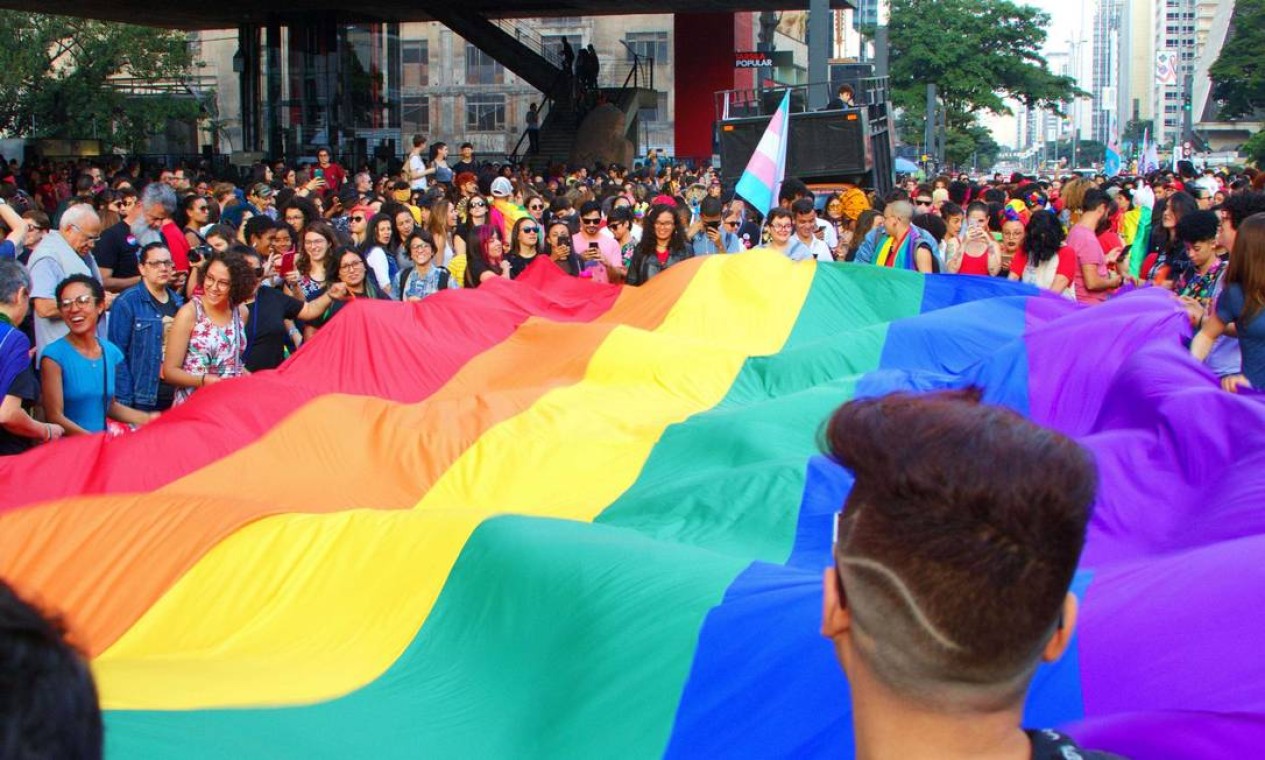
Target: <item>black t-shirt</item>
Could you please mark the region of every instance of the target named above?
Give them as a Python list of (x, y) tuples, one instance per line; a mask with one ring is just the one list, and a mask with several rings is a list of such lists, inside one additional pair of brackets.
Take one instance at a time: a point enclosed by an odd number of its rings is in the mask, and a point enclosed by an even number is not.
[[(175, 387), (165, 382), (160, 380), (157, 393), (156, 406), (157, 410), (168, 410), (174, 403)], [(179, 307), (174, 296), (169, 295), (165, 303), (159, 301), (149, 294), (153, 304), (161, 316), (174, 318), (179, 311)]]
[[(40, 390), (38, 380), (32, 366), (28, 362), (26, 367), (17, 375), (7, 389), (0, 389), (0, 401), (6, 395), (15, 396), (21, 399), (23, 409), (29, 413), (40, 396)], [(23, 453), (36, 444), (37, 440), (16, 435), (0, 426), (0, 456), (13, 455)]]
[(255, 301), (248, 305), (249, 318), (246, 327), (247, 345), (244, 357), (245, 366), (251, 372), (276, 368), (285, 360), (286, 332), (284, 320), (297, 318), (304, 306), (303, 302), (293, 298), (272, 287), (263, 286), (258, 289)]
[(140, 276), (138, 256), (141, 247), (126, 222), (120, 221), (102, 233), (94, 248), (93, 253), (99, 267), (111, 269), (113, 278), (128, 278)]
[(514, 253), (506, 257), (511, 265), (511, 279), (517, 279), (534, 260), (542, 254), (537, 254), (529, 258)]
[(478, 174), (477, 168), (475, 162), (469, 162), (460, 161), (450, 166), (455, 179), (455, 175), (465, 172), (469, 172), (473, 174)]

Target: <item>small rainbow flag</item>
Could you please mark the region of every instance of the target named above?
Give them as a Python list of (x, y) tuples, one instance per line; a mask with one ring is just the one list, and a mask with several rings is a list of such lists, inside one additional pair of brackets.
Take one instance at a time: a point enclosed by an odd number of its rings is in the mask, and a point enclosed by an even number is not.
[(1095, 453), (1103, 484), (1074, 588), (1082, 601), (1077, 636), (1065, 658), (1038, 671), (1025, 712), (1027, 726), (1064, 728), (1084, 744), (1134, 757), (1251, 758), (1265, 745), (1265, 658), (1259, 655), (1265, 582), (1265, 404), (1223, 392), (1181, 344), (1191, 330), (1180, 304), (1157, 288), (1126, 294), (1090, 310), (1010, 281), (845, 264), (794, 263), (769, 250), (687, 260), (638, 289), (570, 279), (541, 261), (516, 281), (498, 280), (409, 304), (357, 300), (281, 368), (209, 387), (150, 426), (127, 436), (70, 439), (0, 462), (0, 577), (64, 617), (91, 660), (104, 708), (109, 758), (315, 758), (848, 757), (853, 750), (848, 688), (829, 643), (818, 635), (822, 569), (830, 564), (831, 521), (851, 486), (850, 474), (820, 454), (818, 432), (834, 408), (858, 396), (978, 385), (986, 398), (1076, 438)]
[(765, 130), (743, 174), (736, 185), (735, 192), (763, 216), (777, 203), (780, 190), (786, 171), (786, 158), (789, 129), (790, 90), (788, 89)]

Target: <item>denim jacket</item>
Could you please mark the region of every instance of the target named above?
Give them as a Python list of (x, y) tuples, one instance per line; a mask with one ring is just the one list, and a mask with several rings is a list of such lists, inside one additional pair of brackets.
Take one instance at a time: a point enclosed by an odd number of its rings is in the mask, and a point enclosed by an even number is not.
[[(115, 398), (122, 404), (143, 409), (152, 409), (156, 406), (163, 355), (163, 330), (162, 317), (143, 281), (121, 293), (112, 304), (109, 328), (109, 340), (120, 348), (125, 359), (117, 369)], [(178, 308), (184, 300), (173, 290), (168, 287), (168, 293)]]

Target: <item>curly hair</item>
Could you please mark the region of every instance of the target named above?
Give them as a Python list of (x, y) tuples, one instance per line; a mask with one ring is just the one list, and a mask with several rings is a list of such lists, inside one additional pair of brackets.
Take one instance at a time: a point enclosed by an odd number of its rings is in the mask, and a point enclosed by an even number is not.
[(224, 265), (228, 272), (230, 284), (229, 293), (229, 300), (232, 305), (236, 306), (246, 302), (253, 296), (256, 284), (256, 276), (253, 268), (243, 254), (243, 249), (252, 252), (248, 247), (237, 245), (224, 252), (213, 252), (209, 255), (204, 272), (208, 272), (211, 265), (217, 263)]
[(1025, 252), (1030, 265), (1039, 265), (1054, 257), (1063, 246), (1065, 234), (1056, 214), (1046, 210), (1039, 210), (1032, 213), (1025, 231)]

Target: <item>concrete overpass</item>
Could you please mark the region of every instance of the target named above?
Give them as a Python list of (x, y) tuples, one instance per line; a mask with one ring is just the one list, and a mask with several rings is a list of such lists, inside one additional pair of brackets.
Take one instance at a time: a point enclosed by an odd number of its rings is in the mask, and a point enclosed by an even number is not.
[[(0, 0), (0, 8), (92, 18), (184, 30), (237, 28), (240, 48), (233, 65), (240, 77), (243, 149), (273, 156), (311, 156), (318, 145), (331, 145), (337, 154), (357, 160), (373, 155), (400, 155), (406, 148), (398, 142), (401, 119), (399, 84), (401, 66), (398, 24), (413, 21), (438, 21), (465, 38), (543, 94), (544, 101), (561, 103), (559, 57), (537, 34), (509, 20), (518, 18), (600, 15), (673, 14), (676, 43), (672, 63), (689, 76), (676, 76), (676, 138), (678, 155), (711, 155), (714, 92), (734, 88), (735, 12), (804, 9), (811, 4), (814, 12), (853, 7), (845, 0), (467, 0), (357, 0), (353, 2), (273, 0), (226, 0), (158, 3), (129, 0)], [(614, 95), (628, 102), (618, 105), (634, 118), (640, 102), (654, 103), (653, 78), (644, 77)], [(546, 139), (550, 128), (575, 120), (560, 107), (556, 116), (546, 115), (541, 136)], [(829, 45), (824, 22), (818, 42), (823, 75)]]

